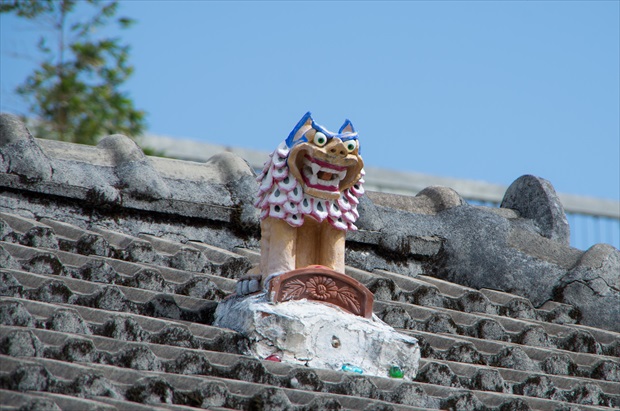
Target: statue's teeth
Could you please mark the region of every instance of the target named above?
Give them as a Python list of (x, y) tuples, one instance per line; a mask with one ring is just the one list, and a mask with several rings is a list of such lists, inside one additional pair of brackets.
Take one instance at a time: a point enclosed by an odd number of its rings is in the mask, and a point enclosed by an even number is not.
[(319, 165), (315, 163), (311, 163), (310, 166), (312, 170), (312, 173), (313, 175), (317, 175), (321, 168), (320, 165)]

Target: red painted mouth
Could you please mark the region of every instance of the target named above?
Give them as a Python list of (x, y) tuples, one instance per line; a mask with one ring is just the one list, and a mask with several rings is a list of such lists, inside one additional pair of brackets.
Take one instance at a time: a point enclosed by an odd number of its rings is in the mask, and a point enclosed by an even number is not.
[(341, 181), (345, 178), (347, 170), (346, 166), (335, 165), (312, 157), (306, 154), (304, 157), (304, 161), (301, 173), (305, 185), (310, 188), (331, 193), (339, 192), (339, 186)]
[(319, 166), (335, 170), (339, 172), (344, 171), (348, 168), (345, 166), (341, 166), (332, 164), (328, 162), (317, 159), (312, 157), (305, 153), (304, 157), (305, 159), (310, 161), (311, 162), (319, 165)]

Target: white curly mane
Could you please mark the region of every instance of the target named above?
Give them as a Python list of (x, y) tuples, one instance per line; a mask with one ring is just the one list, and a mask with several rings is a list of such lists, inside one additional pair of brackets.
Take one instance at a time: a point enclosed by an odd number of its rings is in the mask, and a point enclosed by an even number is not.
[(292, 226), (297, 227), (303, 225), (305, 216), (309, 215), (319, 222), (326, 220), (335, 228), (341, 230), (358, 230), (354, 223), (360, 217), (357, 208), (360, 198), (364, 193), (363, 182), (364, 170), (361, 171), (361, 178), (350, 188), (343, 191), (337, 200), (327, 200), (318, 198), (305, 193), (300, 183), (289, 172), (287, 161), (290, 150), (284, 141), (270, 156), (256, 180), (260, 183), (257, 200), (254, 205), (261, 210), (260, 215), (261, 220), (267, 217), (282, 219)]

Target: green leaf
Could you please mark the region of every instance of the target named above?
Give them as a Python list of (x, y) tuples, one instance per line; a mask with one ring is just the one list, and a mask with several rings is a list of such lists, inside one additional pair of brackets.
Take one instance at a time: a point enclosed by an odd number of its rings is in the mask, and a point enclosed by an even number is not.
[(122, 17), (117, 20), (117, 21), (121, 27), (122, 28), (124, 29), (129, 28), (136, 23), (136, 20), (130, 18), (124, 17)]
[(4, 13), (15, 12), (18, 16), (31, 19), (43, 14), (52, 12), (55, 7), (53, 0), (2, 0), (0, 3), (0, 13)]

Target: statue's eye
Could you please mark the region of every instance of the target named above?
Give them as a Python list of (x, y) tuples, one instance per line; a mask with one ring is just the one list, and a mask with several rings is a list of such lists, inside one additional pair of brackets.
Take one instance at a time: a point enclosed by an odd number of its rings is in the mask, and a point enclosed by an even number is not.
[(349, 153), (353, 152), (357, 147), (357, 141), (355, 140), (351, 140), (346, 143), (346, 147)]
[(324, 146), (327, 142), (327, 137), (321, 132), (316, 132), (313, 140), (316, 145), (320, 147)]

